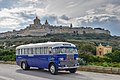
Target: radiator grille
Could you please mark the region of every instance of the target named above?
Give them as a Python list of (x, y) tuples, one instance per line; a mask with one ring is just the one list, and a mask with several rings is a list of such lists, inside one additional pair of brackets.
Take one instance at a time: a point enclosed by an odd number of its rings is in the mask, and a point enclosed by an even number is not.
[(74, 65), (74, 55), (67, 55), (66, 60), (68, 68), (69, 67), (75, 66)]
[(66, 60), (70, 61), (73, 60), (74, 60), (74, 55), (67, 55)]
[(66, 56), (66, 60), (65, 61), (61, 61), (60, 64), (63, 65), (67, 65), (67, 67), (73, 67), (75, 63), (76, 65), (77, 61), (75, 59), (74, 61), (74, 56), (75, 55), (71, 54)]

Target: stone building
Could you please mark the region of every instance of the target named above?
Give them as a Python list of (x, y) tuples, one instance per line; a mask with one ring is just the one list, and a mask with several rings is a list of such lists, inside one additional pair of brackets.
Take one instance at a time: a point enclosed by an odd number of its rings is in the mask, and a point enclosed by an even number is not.
[(112, 46), (106, 45), (108, 46), (102, 46), (100, 43), (100, 45), (96, 47), (96, 55), (99, 56), (103, 56), (105, 54), (113, 52), (112, 51)]
[(50, 25), (48, 21), (46, 20), (44, 24), (41, 24), (40, 19), (39, 20), (37, 16), (33, 21), (35, 23), (31, 24), (24, 29), (22, 29), (18, 31), (14, 30), (10, 32), (10, 31), (4, 33), (0, 33), (0, 37), (13, 36), (29, 36), (27, 35), (36, 36), (43, 36), (49, 34), (63, 33), (67, 33), (80, 34), (94, 33), (98, 34), (102, 33), (110, 35), (110, 31), (109, 30), (105, 30), (100, 28), (94, 28), (94, 29), (90, 27), (85, 27), (87, 28), (83, 27), (73, 27), (73, 26), (71, 23), (70, 26), (56, 26)]

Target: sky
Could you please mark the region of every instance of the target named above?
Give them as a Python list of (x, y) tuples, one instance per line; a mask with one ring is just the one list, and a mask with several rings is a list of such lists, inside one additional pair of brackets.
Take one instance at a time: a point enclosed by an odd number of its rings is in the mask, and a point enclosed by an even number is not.
[(113, 35), (120, 36), (120, 0), (0, 0), (0, 33), (3, 32), (23, 29), (29, 25), (29, 24), (33, 24), (33, 18), (34, 20), (37, 15), (43, 25), (46, 19), (47, 19), (50, 24), (53, 25), (63, 25), (68, 26), (72, 23), (74, 27), (86, 27), (99, 28), (97, 27), (103, 28), (107, 30), (110, 30), (112, 36)]

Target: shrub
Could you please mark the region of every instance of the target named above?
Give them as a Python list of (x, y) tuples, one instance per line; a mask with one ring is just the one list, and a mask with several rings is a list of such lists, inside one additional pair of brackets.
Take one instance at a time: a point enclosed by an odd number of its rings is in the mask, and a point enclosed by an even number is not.
[(102, 66), (106, 67), (110, 67), (109, 66), (107, 62), (103, 62), (102, 65)]
[(92, 54), (88, 54), (82, 53), (80, 55), (79, 53), (79, 58), (83, 59), (83, 60), (87, 62), (85, 63), (96, 62), (111, 62), (111, 58), (110, 58), (106, 56), (96, 56)]
[(15, 52), (15, 50), (0, 50), (0, 60), (7, 61), (15, 61), (16, 57)]
[(103, 55), (111, 59), (112, 62), (120, 62), (120, 50), (117, 50), (112, 53), (110, 53)]
[(86, 61), (85, 61), (81, 58), (79, 58), (78, 61), (79, 65), (86, 65)]

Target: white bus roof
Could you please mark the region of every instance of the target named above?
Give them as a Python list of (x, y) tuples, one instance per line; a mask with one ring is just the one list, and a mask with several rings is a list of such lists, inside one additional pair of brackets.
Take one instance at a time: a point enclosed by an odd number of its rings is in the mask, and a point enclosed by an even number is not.
[(15, 48), (17, 49), (28, 48), (32, 48), (37, 47), (35, 48), (40, 47), (51, 47), (64, 46), (69, 46), (67, 45), (74, 47), (75, 47), (75, 45), (71, 43), (65, 42), (48, 42), (44, 43), (40, 43), (32, 44), (21, 45)]

